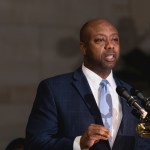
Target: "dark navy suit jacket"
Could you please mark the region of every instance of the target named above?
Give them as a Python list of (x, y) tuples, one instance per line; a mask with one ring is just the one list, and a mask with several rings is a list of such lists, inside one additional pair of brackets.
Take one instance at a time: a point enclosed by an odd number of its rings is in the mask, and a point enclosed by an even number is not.
[[(26, 130), (26, 150), (72, 150), (75, 137), (83, 134), (87, 128), (91, 123), (98, 124), (103, 124), (100, 112), (98, 108), (92, 93), (87, 81), (81, 69), (78, 69), (77, 71), (47, 79), (41, 82), (38, 88), (36, 97), (28, 122)], [(120, 98), (120, 101), (122, 106), (123, 118), (112, 150), (150, 150), (150, 139), (143, 139), (138, 136), (136, 132), (136, 127), (138, 120), (133, 116), (131, 112), (132, 108), (128, 106), (124, 99)], [(91, 150), (110, 150), (109, 142), (101, 140), (91, 148)], [(119, 79), (115, 78), (116, 84), (123, 86), (130, 90), (130, 86)]]

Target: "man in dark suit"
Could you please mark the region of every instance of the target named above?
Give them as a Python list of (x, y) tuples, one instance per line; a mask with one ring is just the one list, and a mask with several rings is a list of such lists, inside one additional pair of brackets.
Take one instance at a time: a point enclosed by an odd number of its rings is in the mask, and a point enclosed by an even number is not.
[[(87, 149), (96, 150), (150, 150), (150, 139), (142, 139), (135, 131), (138, 120), (131, 113), (132, 108), (129, 107), (124, 99), (120, 98), (116, 92), (116, 88), (118, 85), (126, 87), (130, 92), (130, 85), (120, 80), (114, 76), (112, 71), (119, 57), (120, 52), (119, 37), (117, 29), (112, 24), (106, 20), (100, 19), (96, 19), (90, 21), (83, 25), (80, 32), (80, 48), (84, 58), (84, 62), (81, 68), (72, 73), (61, 75), (47, 79), (41, 82), (38, 88), (36, 97), (27, 126), (26, 133), (26, 150), (83, 150)], [(107, 86), (112, 102), (111, 125), (108, 127), (105, 126), (105, 119), (102, 115), (101, 108), (99, 105), (99, 86), (102, 80), (107, 80)]]

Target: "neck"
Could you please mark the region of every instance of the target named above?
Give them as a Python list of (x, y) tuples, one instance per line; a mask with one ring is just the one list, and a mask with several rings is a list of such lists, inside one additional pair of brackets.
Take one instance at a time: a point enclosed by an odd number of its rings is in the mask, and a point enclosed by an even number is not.
[(108, 77), (111, 72), (111, 69), (102, 68), (98, 66), (99, 67), (95, 67), (94, 65), (94, 67), (91, 65), (84, 64), (85, 66), (86, 67), (97, 74), (98, 75), (102, 78), (105, 79)]

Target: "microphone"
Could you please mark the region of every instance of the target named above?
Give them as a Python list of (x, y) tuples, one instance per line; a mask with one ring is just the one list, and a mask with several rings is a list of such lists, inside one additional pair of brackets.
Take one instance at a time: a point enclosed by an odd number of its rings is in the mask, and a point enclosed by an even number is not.
[(142, 118), (144, 119), (147, 115), (148, 114), (146, 110), (145, 112), (145, 109), (140, 106), (135, 98), (129, 94), (125, 87), (118, 86), (116, 89), (117, 92), (119, 96), (120, 96), (126, 99), (128, 104), (130, 104), (128, 105), (134, 108), (140, 113)]
[(150, 102), (149, 98), (144, 97), (143, 93), (140, 91), (136, 89), (132, 88), (130, 92), (132, 93), (130, 94), (137, 96), (142, 102), (143, 104), (144, 102), (144, 106), (146, 107), (146, 109), (150, 110)]

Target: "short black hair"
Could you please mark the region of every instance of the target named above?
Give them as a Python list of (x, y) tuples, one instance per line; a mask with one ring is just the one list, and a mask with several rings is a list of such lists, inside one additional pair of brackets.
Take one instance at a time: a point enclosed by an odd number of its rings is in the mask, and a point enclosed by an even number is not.
[(90, 21), (88, 21), (81, 27), (80, 32), (80, 42), (84, 42), (87, 36), (86, 34), (86, 30), (88, 26)]

